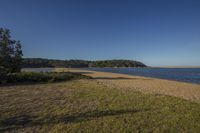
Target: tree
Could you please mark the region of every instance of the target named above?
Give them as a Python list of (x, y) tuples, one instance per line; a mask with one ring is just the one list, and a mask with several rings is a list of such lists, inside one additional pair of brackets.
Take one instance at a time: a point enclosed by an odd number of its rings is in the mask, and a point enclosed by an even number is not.
[(20, 72), (21, 67), (22, 59), (23, 54), (21, 49), (21, 45), (20, 41), (17, 41), (13, 39), (11, 39), (10, 33), (11, 32), (7, 29), (0, 28), (0, 67), (2, 72), (0, 74), (3, 73), (9, 73)]
[(11, 64), (13, 64), (12, 68), (12, 72), (20, 72), (22, 63), (22, 59), (23, 53), (22, 52), (21, 45), (20, 41), (17, 41), (15, 47), (14, 55), (13, 59), (13, 63)]

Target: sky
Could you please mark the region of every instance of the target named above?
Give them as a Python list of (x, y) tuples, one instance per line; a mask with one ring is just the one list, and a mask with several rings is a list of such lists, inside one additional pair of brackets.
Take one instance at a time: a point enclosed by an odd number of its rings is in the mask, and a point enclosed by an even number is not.
[(24, 57), (59, 59), (76, 59), (93, 60), (116, 59), (127, 59), (140, 61), (150, 66), (200, 66), (200, 0), (0, 0), (0, 27), (6, 28), (10, 29), (12, 38), (21, 41), (23, 49)]

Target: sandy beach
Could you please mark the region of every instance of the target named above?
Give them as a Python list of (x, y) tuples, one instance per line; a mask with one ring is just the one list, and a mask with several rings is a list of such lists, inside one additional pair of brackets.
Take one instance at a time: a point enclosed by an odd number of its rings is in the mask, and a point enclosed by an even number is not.
[(181, 98), (192, 101), (200, 103), (200, 85), (196, 84), (187, 83), (174, 81), (160, 79), (143, 77), (139, 76), (133, 76), (124, 74), (120, 74), (105, 72), (90, 71), (86, 70), (78, 69), (67, 69), (68, 71), (77, 73), (81, 73), (92, 77), (99, 83), (104, 85), (118, 88), (123, 89), (132, 89), (136, 91), (139, 91), (143, 93), (159, 95), (160, 94), (178, 97)]

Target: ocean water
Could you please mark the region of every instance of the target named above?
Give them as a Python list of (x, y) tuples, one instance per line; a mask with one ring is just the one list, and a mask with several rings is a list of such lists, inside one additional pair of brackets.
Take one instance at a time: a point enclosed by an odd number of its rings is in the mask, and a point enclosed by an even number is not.
[(118, 73), (132, 75), (142, 76), (146, 77), (150, 77), (164, 79), (173, 80), (177, 81), (193, 83), (200, 84), (200, 68), (87, 68), (87, 70), (91, 70), (107, 72)]

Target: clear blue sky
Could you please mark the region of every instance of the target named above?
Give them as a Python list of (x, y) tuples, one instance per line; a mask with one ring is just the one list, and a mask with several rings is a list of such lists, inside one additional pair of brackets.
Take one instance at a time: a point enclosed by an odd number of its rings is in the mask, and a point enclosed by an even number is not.
[(88, 60), (111, 59), (131, 59), (141, 61), (150, 66), (200, 66), (200, 0), (115, 0), (0, 0), (0, 27), (8, 28), (11, 30), (13, 38), (21, 40), (25, 57), (37, 57), (59, 59), (84, 59)]

